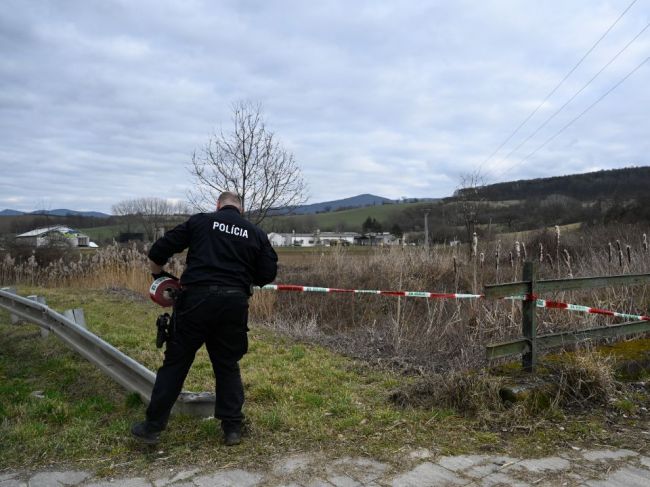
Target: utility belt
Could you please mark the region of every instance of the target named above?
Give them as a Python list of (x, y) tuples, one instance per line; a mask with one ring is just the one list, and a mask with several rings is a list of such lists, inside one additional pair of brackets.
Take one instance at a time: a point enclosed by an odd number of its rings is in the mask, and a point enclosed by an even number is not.
[[(177, 311), (188, 311), (183, 309), (183, 301), (186, 296), (210, 296), (208, 295), (239, 297), (244, 297), (249, 298), (251, 294), (250, 289), (246, 289), (239, 287), (212, 285), (182, 285), (181, 291), (175, 300), (173, 314), (165, 313), (159, 316), (156, 323), (157, 330), (156, 343), (157, 348), (162, 348), (163, 344), (173, 338), (176, 327)], [(194, 307), (205, 301), (205, 298), (198, 303), (193, 306)]]
[(182, 285), (182, 292), (185, 294), (210, 294), (226, 296), (241, 296), (250, 297), (251, 295), (250, 289), (245, 288), (219, 285), (201, 285), (191, 284), (189, 285)]

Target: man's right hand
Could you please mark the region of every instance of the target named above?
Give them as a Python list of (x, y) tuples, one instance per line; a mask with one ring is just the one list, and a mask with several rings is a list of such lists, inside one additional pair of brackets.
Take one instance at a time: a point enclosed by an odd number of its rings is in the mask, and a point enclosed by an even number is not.
[(158, 273), (153, 273), (151, 274), (154, 279), (155, 280), (156, 280), (162, 277), (167, 277), (176, 280), (178, 280), (178, 278), (170, 273), (164, 270), (162, 270)]

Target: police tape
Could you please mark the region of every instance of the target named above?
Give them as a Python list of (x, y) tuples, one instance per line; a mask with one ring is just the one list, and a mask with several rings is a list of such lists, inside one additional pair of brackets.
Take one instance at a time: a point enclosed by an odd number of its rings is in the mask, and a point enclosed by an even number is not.
[(367, 294), (400, 297), (413, 297), (433, 299), (478, 299), (484, 296), (480, 294), (440, 293), (421, 291), (401, 291), (379, 290), (349, 289), (322, 287), (317, 287), (297, 285), (285, 285), (280, 284), (276, 285), (266, 285), (260, 289), (266, 290), (304, 292), (327, 293)]
[(602, 315), (628, 319), (639, 321), (650, 321), (650, 316), (616, 312), (604, 309), (560, 302), (538, 299), (536, 301), (536, 306), (541, 308), (558, 309), (562, 309), (570, 311), (592, 314)]
[[(378, 295), (398, 297), (411, 297), (433, 299), (483, 299), (486, 297), (482, 294), (452, 293), (447, 293), (420, 291), (367, 290), (363, 289), (350, 289), (293, 285), (271, 284), (258, 288), (263, 290), (286, 291), (292, 292), (335, 293), (363, 295)], [(617, 312), (604, 309), (556, 301), (531, 298), (526, 295), (517, 295), (501, 298), (505, 300), (534, 300), (538, 308), (558, 309), (589, 314), (594, 314), (629, 319), (640, 321), (650, 321), (650, 316)]]

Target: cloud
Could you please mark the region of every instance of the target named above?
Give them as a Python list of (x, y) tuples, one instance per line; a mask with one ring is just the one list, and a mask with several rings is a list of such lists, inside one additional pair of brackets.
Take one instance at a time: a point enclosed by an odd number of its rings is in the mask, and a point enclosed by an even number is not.
[(648, 5), (639, 1), (536, 115), (490, 161), (485, 160), (537, 106), (625, 7), (614, 1), (536, 2), (503, 1), (431, 3), (401, 2), (197, 1), (131, 1), (88, 2), (80, 0), (19, 2), (9, 0), (0, 14), (0, 207), (31, 209), (44, 200), (59, 206), (108, 211), (113, 203), (131, 197), (156, 196), (183, 199), (192, 182), (186, 168), (193, 151), (203, 145), (214, 130), (229, 129), (231, 104), (240, 99), (262, 101), (269, 126), (295, 155), (310, 186), (311, 201), (322, 201), (368, 192), (390, 197), (437, 197), (452, 194), (461, 174), (481, 167), (490, 182), (646, 164), (650, 145), (647, 135), (648, 78), (650, 65), (646, 65), (588, 113), (528, 160), (523, 159), (649, 55), (650, 33), (645, 34), (537, 136), (506, 159), (506, 155), (575, 92), (649, 21)]

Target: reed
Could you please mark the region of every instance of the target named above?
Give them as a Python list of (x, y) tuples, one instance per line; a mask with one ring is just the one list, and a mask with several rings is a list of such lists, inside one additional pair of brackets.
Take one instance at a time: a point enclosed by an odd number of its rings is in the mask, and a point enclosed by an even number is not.
[[(483, 364), (485, 344), (521, 335), (519, 305), (504, 307), (497, 301), (432, 300), (368, 295), (341, 294), (277, 293), (270, 291), (257, 291), (250, 302), (251, 317), (255, 322), (300, 338), (324, 342), (356, 356), (396, 360), (400, 363), (434, 369), (461, 368)], [(298, 259), (293, 252), (280, 253), (279, 283), (326, 287), (472, 293), (481, 291), (486, 284), (519, 280), (523, 248), (539, 248), (540, 278), (575, 277), (615, 274), (621, 273), (625, 241), (626, 268), (638, 272), (650, 272), (650, 261), (646, 252), (632, 253), (630, 242), (639, 242), (640, 229), (633, 227), (616, 227), (605, 229), (587, 229), (563, 235), (561, 242), (559, 228), (555, 235), (555, 259), (546, 251), (554, 244), (541, 244), (542, 233), (484, 243), (476, 236), (465, 251), (448, 246), (432, 246), (428, 252), (418, 247), (386, 247), (363, 253), (343, 247), (306, 252)], [(8, 254), (0, 256), (0, 284), (52, 287), (107, 288), (124, 288), (146, 295), (151, 279), (148, 268), (147, 247), (111, 245), (93, 253), (41, 262), (33, 255), (22, 259)], [(648, 300), (643, 287), (566, 293), (548, 298), (645, 315)], [(539, 334), (613, 323), (613, 318), (593, 315), (581, 315), (555, 310), (539, 310)], [(182, 256), (173, 258), (167, 267), (172, 274), (180, 275), (183, 268)], [(501, 248), (509, 248), (510, 267), (500, 268)], [(611, 256), (612, 241), (616, 242), (620, 262), (613, 263)], [(482, 252), (478, 244), (494, 249), (494, 253)]]

